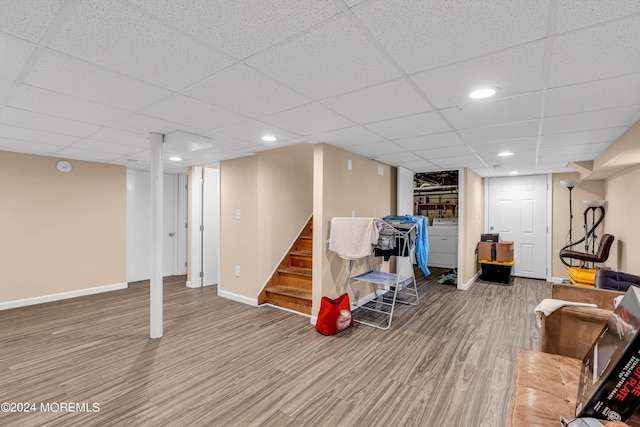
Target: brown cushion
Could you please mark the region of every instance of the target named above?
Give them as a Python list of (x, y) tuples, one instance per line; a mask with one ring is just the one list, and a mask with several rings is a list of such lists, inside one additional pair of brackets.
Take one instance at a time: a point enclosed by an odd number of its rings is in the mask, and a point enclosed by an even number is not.
[(508, 421), (509, 426), (542, 426), (546, 427), (560, 424), (560, 415), (570, 419), (575, 417), (576, 400), (581, 366), (581, 360), (553, 354), (531, 351), (522, 351), (517, 356)]
[[(577, 359), (559, 355), (533, 351), (522, 351), (517, 356), (510, 406), (508, 415), (507, 426), (520, 427), (537, 427), (560, 426), (560, 415), (568, 419), (575, 418), (576, 401), (582, 361)], [(628, 423), (607, 423), (606, 427), (633, 426), (638, 426), (636, 413)]]

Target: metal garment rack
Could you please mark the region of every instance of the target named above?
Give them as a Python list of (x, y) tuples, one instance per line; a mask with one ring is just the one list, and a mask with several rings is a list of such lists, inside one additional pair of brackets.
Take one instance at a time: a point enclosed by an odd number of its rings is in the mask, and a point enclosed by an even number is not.
[[(402, 272), (402, 267), (407, 261), (410, 265), (411, 276), (404, 276), (399, 274), (374, 271), (371, 266), (371, 254), (366, 257), (368, 268), (367, 272), (353, 276), (354, 259), (349, 259), (349, 273), (345, 290), (350, 290), (354, 297), (351, 303), (351, 309), (354, 321), (363, 324), (385, 330), (390, 328), (396, 303), (412, 305), (417, 305), (419, 301), (415, 276), (413, 272), (412, 257), (415, 250), (415, 238), (416, 224), (399, 224), (393, 225), (381, 220), (375, 220), (377, 224), (381, 224), (385, 235), (391, 234), (397, 244), (397, 257), (396, 271)], [(361, 298), (359, 289), (353, 289), (358, 282), (369, 285), (371, 293)]]

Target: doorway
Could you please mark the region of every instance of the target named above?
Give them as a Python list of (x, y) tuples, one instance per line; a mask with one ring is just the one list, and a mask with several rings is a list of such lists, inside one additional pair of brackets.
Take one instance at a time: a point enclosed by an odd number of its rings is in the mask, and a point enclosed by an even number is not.
[(487, 183), (488, 202), (487, 222), (485, 228), (489, 233), (498, 233), (501, 241), (514, 241), (514, 255), (515, 263), (512, 269), (512, 275), (522, 277), (540, 279), (547, 279), (548, 249), (548, 179), (547, 175), (533, 175), (529, 176), (500, 178), (488, 178)]
[[(132, 282), (150, 279), (151, 271), (151, 253), (152, 245), (150, 220), (151, 210), (151, 202), (150, 198), (151, 186), (150, 172), (135, 170), (127, 170), (127, 282)], [(163, 276), (168, 276), (186, 274), (186, 254), (187, 238), (186, 221), (187, 195), (185, 187), (186, 181), (186, 175), (164, 174), (163, 179)]]

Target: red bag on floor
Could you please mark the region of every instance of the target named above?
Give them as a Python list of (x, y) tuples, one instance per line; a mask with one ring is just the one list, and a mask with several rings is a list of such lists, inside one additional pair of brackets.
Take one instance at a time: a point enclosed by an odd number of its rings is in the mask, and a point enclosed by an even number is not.
[(353, 320), (351, 312), (348, 293), (344, 293), (339, 297), (335, 299), (331, 299), (327, 297), (322, 297), (320, 308), (315, 326), (317, 331), (325, 335), (330, 335), (335, 334), (353, 325)]

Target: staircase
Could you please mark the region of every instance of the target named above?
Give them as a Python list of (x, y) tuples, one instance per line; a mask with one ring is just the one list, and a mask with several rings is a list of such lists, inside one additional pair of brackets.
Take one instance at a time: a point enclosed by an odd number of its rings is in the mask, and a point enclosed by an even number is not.
[(261, 293), (258, 300), (259, 304), (267, 303), (309, 315), (311, 314), (312, 298), (312, 219), (310, 219), (281, 263), (278, 268)]

